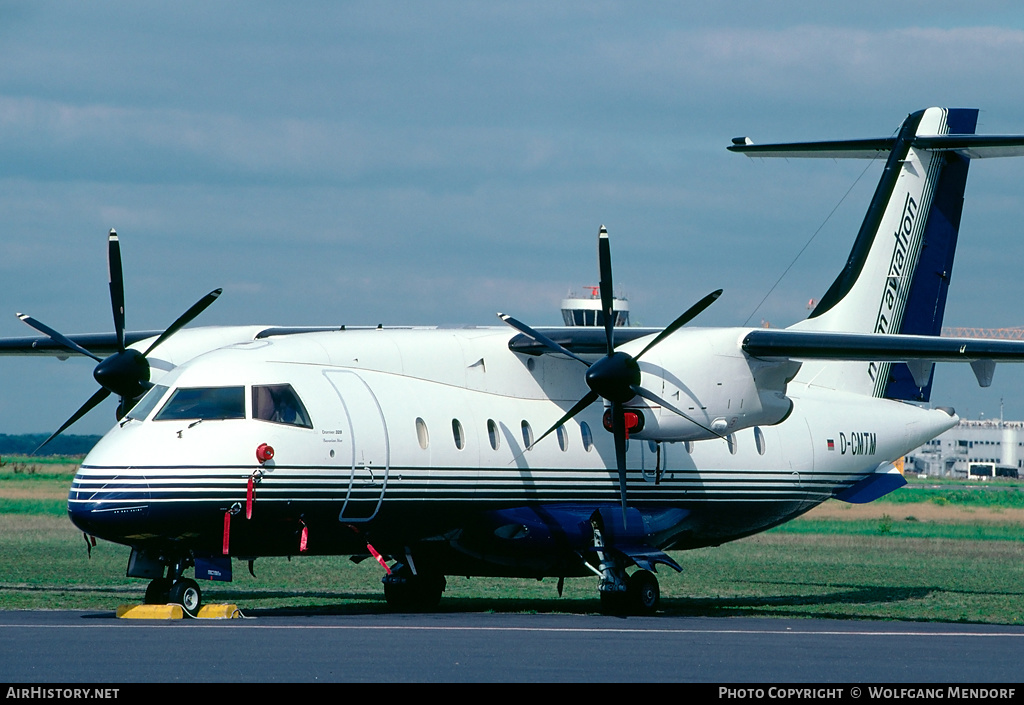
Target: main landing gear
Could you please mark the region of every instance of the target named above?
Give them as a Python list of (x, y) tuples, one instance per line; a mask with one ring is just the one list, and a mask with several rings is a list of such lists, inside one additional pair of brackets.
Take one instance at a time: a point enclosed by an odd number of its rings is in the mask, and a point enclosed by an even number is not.
[(593, 533), (594, 549), (599, 562), (595, 571), (601, 579), (599, 589), (602, 613), (613, 615), (631, 615), (642, 616), (655, 614), (660, 607), (660, 590), (657, 578), (651, 571), (641, 569), (627, 576), (623, 561), (608, 551), (604, 545), (600, 515), (596, 513), (591, 519)]
[(446, 587), (446, 580), (444, 575), (419, 572), (415, 574), (409, 566), (398, 562), (382, 580), (385, 598), (388, 607), (396, 611), (428, 611), (436, 608)]
[(656, 576), (648, 570), (637, 570), (623, 581), (624, 585), (620, 587), (605, 582), (599, 587), (602, 613), (610, 615), (626, 615), (645, 616), (654, 615), (660, 607), (660, 589)]

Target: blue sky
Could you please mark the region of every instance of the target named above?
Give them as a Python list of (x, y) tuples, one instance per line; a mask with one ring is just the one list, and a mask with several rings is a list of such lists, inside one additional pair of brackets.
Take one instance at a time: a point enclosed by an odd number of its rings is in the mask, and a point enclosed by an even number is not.
[[(595, 234), (602, 223), (611, 231), (617, 288), (630, 298), (634, 323), (664, 325), (709, 291), (722, 287), (726, 294), (698, 319), (702, 325), (793, 324), (832, 281), (848, 252), (880, 170), (861, 161), (750, 160), (725, 151), (731, 137), (748, 134), (757, 141), (888, 136), (909, 112), (932, 105), (982, 108), (979, 133), (1024, 133), (1024, 10), (1012, 2), (801, 3), (488, 2), (104, 3), (0, 2), (0, 337), (32, 334), (13, 314), (21, 310), (68, 334), (111, 329), (104, 241), (111, 226), (122, 235), (129, 329), (162, 329), (204, 293), (221, 285), (226, 292), (197, 324), (496, 324), (499, 309), (538, 326), (559, 323), (558, 303), (569, 289), (597, 283)], [(972, 165), (946, 324), (995, 327), (1024, 325), (1022, 160), (986, 160)], [(0, 360), (0, 432), (46, 432), (56, 427), (95, 390), (89, 361)], [(967, 367), (940, 367), (933, 399), (971, 415), (997, 415), (1004, 396), (1007, 417), (1024, 418), (1024, 371), (1002, 364), (991, 389), (978, 390)], [(113, 420), (112, 402), (74, 426), (76, 432), (103, 432)], [(753, 309), (823, 222), (824, 227), (763, 307)]]

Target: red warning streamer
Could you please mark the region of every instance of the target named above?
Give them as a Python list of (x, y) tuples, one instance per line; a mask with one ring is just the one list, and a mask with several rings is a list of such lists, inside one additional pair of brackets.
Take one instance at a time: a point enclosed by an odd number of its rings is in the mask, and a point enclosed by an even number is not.
[(229, 555), (229, 538), (230, 534), (231, 510), (225, 511), (223, 527), (222, 548), (223, 555)]
[(385, 570), (388, 575), (391, 575), (391, 571), (386, 562), (379, 552), (367, 541), (366, 545), (371, 554), (377, 561)]
[(246, 520), (251, 519), (252, 515), (253, 502), (254, 498), (254, 480), (253, 476), (249, 476), (247, 484), (246, 503)]

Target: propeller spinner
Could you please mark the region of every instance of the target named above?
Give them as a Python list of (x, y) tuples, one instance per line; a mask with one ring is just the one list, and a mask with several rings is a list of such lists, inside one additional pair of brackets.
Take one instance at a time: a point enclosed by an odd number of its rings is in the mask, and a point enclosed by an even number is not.
[(44, 441), (35, 451), (39, 450), (108, 397), (112, 392), (120, 398), (117, 414), (119, 420), (150, 387), (150, 368), (147, 358), (149, 353), (205, 310), (223, 291), (219, 288), (207, 294), (176, 320), (143, 352), (125, 347), (125, 300), (120, 245), (117, 233), (112, 229), (109, 234), (107, 251), (109, 287), (118, 352), (102, 359), (55, 330), (27, 315), (19, 313), (18, 317), (29, 326), (46, 335), (69, 351), (89, 357), (98, 363), (93, 372), (94, 379), (100, 384), (100, 388), (55, 432)]
[(688, 420), (713, 435), (722, 436), (642, 386), (639, 359), (650, 350), (682, 327), (714, 302), (722, 293), (721, 288), (703, 298), (675, 320), (652, 340), (635, 356), (615, 350), (612, 273), (609, 236), (604, 225), (599, 230), (598, 251), (600, 278), (600, 293), (606, 338), (606, 354), (597, 361), (590, 363), (537, 331), (510, 316), (498, 314), (501, 319), (511, 326), (554, 352), (567, 356), (587, 366), (585, 381), (591, 390), (564, 415), (533, 443), (535, 444), (599, 399), (609, 401), (624, 528), (627, 520), (626, 462), (625, 458), (628, 429), (623, 405), (636, 396), (655, 402)]

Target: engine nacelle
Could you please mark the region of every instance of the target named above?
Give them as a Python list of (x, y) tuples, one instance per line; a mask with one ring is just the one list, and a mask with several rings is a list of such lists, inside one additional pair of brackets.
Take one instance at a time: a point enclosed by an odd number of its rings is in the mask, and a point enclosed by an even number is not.
[[(723, 436), (747, 427), (776, 424), (787, 418), (794, 404), (786, 395), (786, 386), (800, 368), (800, 363), (789, 360), (761, 360), (749, 357), (740, 349), (740, 342), (747, 329), (682, 329), (660, 343), (641, 358), (641, 386), (657, 395), (701, 424)], [(637, 397), (625, 405), (627, 411), (635, 411), (643, 415), (642, 428), (629, 436), (656, 441), (691, 441), (715, 438), (708, 431), (664, 406)], [(624, 350), (634, 354), (646, 344), (647, 338), (630, 343)]]

